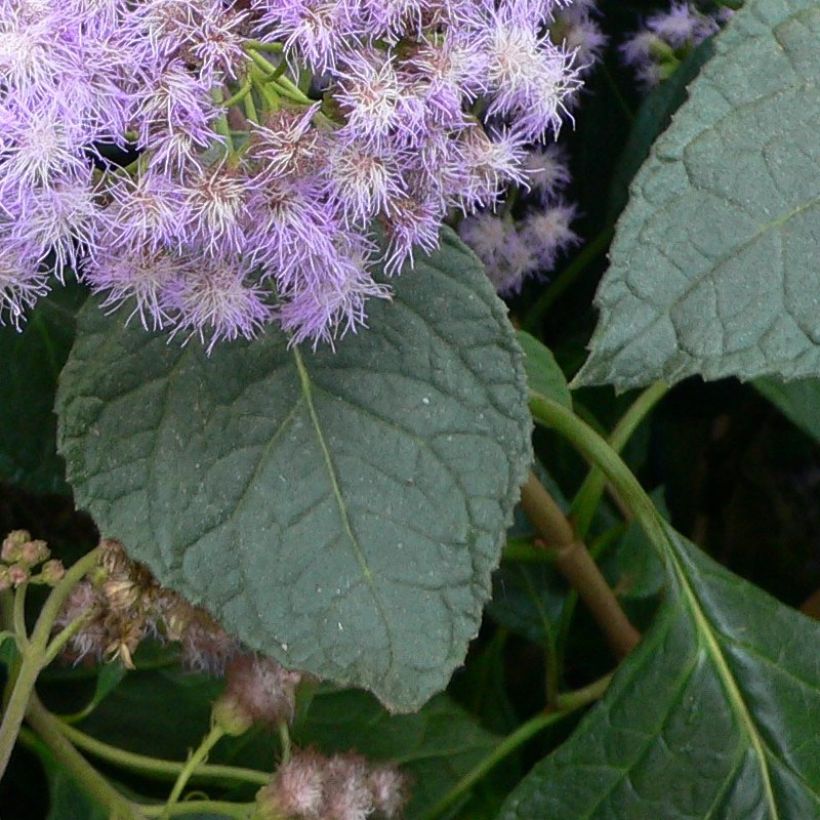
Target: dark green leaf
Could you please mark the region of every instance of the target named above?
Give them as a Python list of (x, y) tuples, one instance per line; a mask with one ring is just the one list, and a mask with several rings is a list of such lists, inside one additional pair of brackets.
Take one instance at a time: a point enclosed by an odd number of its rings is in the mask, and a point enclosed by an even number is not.
[(782, 605), (713, 562), (666, 524), (666, 537), (661, 547), (668, 557), (673, 581), (655, 625), (619, 670), (606, 696), (586, 717), (570, 741), (539, 764), (511, 796), (502, 813), (503, 820), (661, 817), (667, 820), (682, 818), (820, 818), (820, 737), (817, 717), (820, 713), (820, 631), (817, 624)]
[(564, 375), (550, 350), (538, 340), (527, 332), (518, 330), (517, 335), (518, 341), (525, 355), (524, 363), (527, 376), (528, 388), (558, 402), (571, 409), (572, 405), (572, 398)]
[(749, 0), (715, 42), (716, 56), (703, 69), (684, 104), (633, 183), (632, 200), (620, 220), (608, 270), (595, 299), (602, 315), (591, 344), (591, 356), (577, 378), (577, 384), (612, 383), (622, 389), (659, 380), (674, 382), (696, 373), (710, 379), (731, 375), (747, 378), (777, 374), (788, 379), (820, 374), (820, 287), (817, 268), (818, 226), (820, 214), (820, 140), (820, 92), (816, 77), (820, 76), (820, 6), (813, 0)]
[(368, 329), (342, 340), (337, 351), (288, 348), (286, 339), (274, 329), (256, 343), (223, 345), (209, 358), (194, 344), (182, 349), (135, 327), (123, 328), (91, 304), (81, 314), (78, 338), (60, 383), (61, 446), (79, 505), (90, 510), (104, 534), (122, 539), (133, 557), (148, 564), (162, 583), (209, 607), (228, 630), (284, 663), (335, 681), (367, 687), (395, 710), (416, 708), (445, 685), (476, 633), (514, 501), (530, 460), (529, 426), (521, 355), (504, 310), (474, 256), (447, 231), (441, 250), (395, 280), (393, 302), (371, 302)]
[(786, 417), (807, 434), (820, 442), (820, 379), (805, 379), (786, 383), (770, 378), (764, 378), (753, 381), (753, 386), (770, 401), (777, 406)]
[(610, 191), (610, 210), (613, 221), (627, 204), (630, 184), (649, 155), (652, 145), (660, 134), (669, 124), (674, 113), (686, 101), (686, 88), (695, 78), (705, 63), (714, 55), (712, 40), (707, 40), (686, 57), (673, 74), (648, 94), (637, 113), (625, 148), (614, 170)]
[(63, 461), (56, 453), (56, 418), (53, 411), (58, 376), (67, 358), (73, 340), (76, 312), (84, 300), (86, 292), (78, 286), (69, 286), (58, 290), (40, 301), (29, 317), (21, 333), (8, 326), (0, 328), (0, 384), (4, 393), (0, 402), (0, 479), (20, 486), (33, 492), (64, 493), (71, 492), (65, 482)]
[(488, 607), (488, 614), (499, 624), (537, 644), (544, 645), (553, 633), (563, 609), (568, 589), (566, 583), (551, 564), (527, 564), (515, 562), (506, 562), (494, 577), (494, 588), (492, 600)]
[(483, 729), (462, 709), (444, 695), (434, 698), (418, 714), (391, 716), (373, 698), (362, 692), (348, 690), (318, 694), (312, 703), (305, 723), (295, 728), (294, 737), (302, 746), (313, 744), (325, 752), (344, 751), (354, 748), (369, 759), (394, 762), (413, 778), (412, 799), (406, 814), (407, 820), (419, 817), (442, 797), (456, 782), (494, 749), (500, 738)]

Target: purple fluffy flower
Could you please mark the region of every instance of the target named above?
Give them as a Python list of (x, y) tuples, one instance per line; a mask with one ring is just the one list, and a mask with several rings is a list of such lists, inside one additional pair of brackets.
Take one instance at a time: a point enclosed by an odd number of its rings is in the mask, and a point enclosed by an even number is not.
[[(550, 195), (565, 183), (561, 165), (547, 150), (541, 170), (530, 146), (556, 134), (580, 79), (573, 46), (557, 35), (560, 16), (573, 13), (567, 0), (125, 0), (0, 0), (0, 242), (6, 250), (0, 276), (0, 320), (17, 326), (53, 278), (73, 272), (103, 298), (107, 311), (121, 308), (149, 330), (164, 330), (180, 340), (199, 339), (209, 351), (221, 341), (252, 337), (273, 321), (295, 342), (330, 342), (366, 323), (367, 300), (390, 297), (390, 288), (373, 276), (397, 274), (418, 253), (436, 249), (441, 225), (453, 208), (466, 214), (498, 204), (510, 187), (532, 187)], [(582, 0), (579, 13), (588, 17), (589, 1)]]

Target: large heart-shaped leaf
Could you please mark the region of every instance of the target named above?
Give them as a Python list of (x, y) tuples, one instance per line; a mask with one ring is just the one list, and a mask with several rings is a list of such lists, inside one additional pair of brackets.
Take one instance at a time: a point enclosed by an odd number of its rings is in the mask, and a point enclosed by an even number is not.
[(292, 666), (341, 683), (368, 687), (393, 709), (414, 709), (446, 684), (477, 630), (508, 521), (530, 458), (530, 428), (521, 355), (504, 311), (475, 257), (447, 231), (441, 250), (395, 280), (393, 303), (371, 303), (369, 328), (343, 340), (336, 351), (288, 348), (286, 339), (274, 329), (256, 343), (224, 345), (209, 358), (195, 345), (181, 348), (101, 314), (92, 303), (80, 315), (77, 341), (62, 376), (58, 401), (62, 449), (79, 505), (90, 510), (104, 535), (120, 538), (134, 558), (146, 562), (162, 582), (208, 608), (247, 643)]
[(817, 717), (820, 713), (820, 627), (717, 565), (666, 524), (664, 543), (659, 545), (667, 555), (671, 578), (669, 594), (651, 631), (621, 667), (604, 699), (589, 713), (571, 739), (533, 770), (509, 799), (502, 814), (503, 820), (606, 818), (769, 818), (820, 818), (820, 738)]
[(716, 42), (716, 54), (691, 87), (690, 99), (678, 112), (632, 185), (632, 200), (620, 220), (608, 270), (595, 299), (602, 315), (591, 344), (591, 356), (577, 378), (578, 384), (611, 383), (623, 388), (662, 379), (670, 383), (695, 373), (711, 379), (733, 374), (745, 378), (776, 373), (787, 379), (820, 374), (820, 269), (817, 262), (820, 216), (820, 85), (820, 4), (814, 0), (749, 0)]

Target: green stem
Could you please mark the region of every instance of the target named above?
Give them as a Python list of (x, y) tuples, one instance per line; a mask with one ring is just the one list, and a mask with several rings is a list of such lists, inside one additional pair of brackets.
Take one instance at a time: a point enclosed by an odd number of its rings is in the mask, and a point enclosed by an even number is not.
[(251, 92), (253, 85), (252, 79), (249, 75), (240, 89), (233, 95), (222, 102), (222, 106), (229, 108), (240, 102)]
[(143, 816), (138, 808), (112, 787), (107, 780), (82, 757), (58, 728), (56, 719), (42, 705), (36, 696), (32, 696), (28, 705), (27, 718), (29, 722), (59, 761), (74, 777), (80, 786), (84, 789), (99, 803), (107, 809), (112, 820), (130, 820)]
[(284, 45), (281, 43), (267, 43), (262, 41), (250, 39), (245, 41), (244, 46), (246, 49), (250, 49), (258, 51), (262, 51), (274, 53), (282, 53), (284, 50)]
[(216, 744), (225, 734), (223, 729), (219, 725), (214, 725), (203, 739), (199, 746), (191, 755), (180, 771), (161, 816), (166, 817), (172, 816), (172, 809), (179, 799), (187, 783), (196, 770), (205, 760), (210, 752)]
[(18, 638), (18, 646), (23, 652), (28, 644), (28, 633), (25, 618), (25, 610), (26, 594), (28, 586), (28, 582), (24, 582), (15, 590), (13, 608), (13, 629)]
[(235, 803), (224, 801), (196, 800), (189, 800), (170, 807), (157, 807), (141, 806), (142, 812), (147, 817), (170, 817), (194, 814), (222, 815), (243, 820), (250, 817), (256, 805), (255, 803)]
[(537, 393), (530, 391), (530, 408), (535, 421), (555, 430), (569, 441), (593, 464), (600, 468), (627, 504), (653, 541), (663, 542), (667, 537), (664, 525), (651, 500), (627, 466), (606, 440), (562, 405)]
[(44, 654), (43, 667), (48, 666), (60, 653), (71, 639), (75, 635), (85, 626), (89, 619), (89, 613), (82, 613), (69, 624), (54, 638), (48, 646)]
[(291, 741), (289, 729), (287, 721), (281, 721), (278, 726), (281, 748), (281, 763), (286, 764), (291, 761)]
[(55, 587), (44, 604), (34, 629), (31, 640), (32, 644), (40, 647), (41, 651), (45, 651), (53, 625), (59, 615), (63, 605), (74, 587), (88, 572), (96, 566), (102, 549), (98, 547), (88, 553), (70, 567), (61, 581)]
[(555, 279), (527, 312), (522, 323), (522, 329), (531, 333), (536, 334), (543, 319), (560, 296), (573, 285), (591, 263), (606, 250), (611, 240), (614, 230), (613, 226), (607, 226), (586, 244), (577, 255)]
[[(61, 721), (58, 728), (75, 746), (111, 764), (146, 775), (175, 780), (185, 768), (185, 764), (177, 761), (165, 760), (130, 752), (105, 743)], [(270, 780), (270, 775), (253, 769), (211, 764), (203, 764), (198, 766), (192, 775), (192, 779), (225, 780), (244, 782), (264, 787)]]
[(557, 711), (541, 712), (523, 724), (515, 731), (498, 744), (495, 749), (469, 772), (429, 810), (423, 816), (423, 820), (433, 820), (443, 815), (460, 800), (493, 768), (527, 741), (547, 727), (561, 720), (586, 705), (600, 698), (605, 691), (611, 679), (610, 675), (582, 689), (559, 696)]
[[(96, 548), (74, 564), (56, 587), (52, 591), (44, 604), (28, 645), (21, 647), (22, 657), (0, 725), (0, 779), (4, 774), (30, 701), (34, 696), (34, 687), (38, 676), (46, 664), (46, 649), (50, 633), (64, 603), (76, 583), (96, 564), (100, 552)], [(14, 620), (19, 620), (15, 606)]]
[[(641, 393), (620, 420), (609, 438), (609, 446), (616, 454), (622, 450), (642, 421), (668, 391), (669, 387), (661, 382), (656, 382)], [(593, 466), (575, 497), (571, 507), (571, 514), (579, 537), (584, 538), (588, 531), (606, 486), (606, 476), (598, 466)]]
[(29, 646), (23, 653), (22, 662), (13, 683), (10, 696), (4, 710), (2, 721), (0, 725), (0, 780), (3, 777), (14, 747), (21, 726), (23, 722), (30, 699), (33, 695), (35, 683), (42, 668), (42, 658), (39, 652), (33, 651), (33, 647)]

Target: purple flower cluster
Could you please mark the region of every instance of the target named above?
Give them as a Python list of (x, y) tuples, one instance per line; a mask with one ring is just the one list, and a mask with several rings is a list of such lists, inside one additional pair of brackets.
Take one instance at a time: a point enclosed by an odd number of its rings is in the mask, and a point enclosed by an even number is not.
[(570, 226), (576, 215), (576, 208), (564, 200), (562, 192), (571, 179), (565, 155), (560, 146), (552, 145), (544, 149), (534, 149), (523, 160), (529, 183), (530, 202), (525, 206), (523, 215), (517, 220), (509, 210), (498, 213), (488, 210), (483, 210), (462, 220), (459, 226), (459, 234), (480, 258), (490, 279), (500, 294), (505, 296), (517, 293), (528, 276), (546, 273), (553, 269), (560, 255), (580, 241)]
[(733, 12), (730, 8), (720, 6), (712, 13), (703, 12), (693, 3), (676, 1), (666, 10), (647, 17), (643, 28), (635, 33), (621, 45), (620, 50), (624, 62), (634, 68), (639, 83), (647, 89), (655, 86), (672, 74), (686, 55), (699, 44), (719, 30), (720, 26), (730, 18)]
[(550, 37), (550, 27), (572, 0), (62, 0), (0, 0), (0, 319), (19, 327), (27, 309), (57, 281), (73, 271), (113, 309), (125, 304), (148, 330), (165, 330), (185, 341), (198, 336), (210, 350), (217, 341), (253, 336), (269, 322), (277, 322), (295, 342), (330, 340), (364, 322), (367, 298), (389, 296), (389, 287), (372, 279), (376, 264), (396, 274), (417, 249), (434, 250), (442, 221), (455, 210), (467, 213), (495, 206), (509, 183), (526, 185), (527, 147), (557, 131), (581, 77), (574, 50)]

